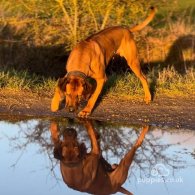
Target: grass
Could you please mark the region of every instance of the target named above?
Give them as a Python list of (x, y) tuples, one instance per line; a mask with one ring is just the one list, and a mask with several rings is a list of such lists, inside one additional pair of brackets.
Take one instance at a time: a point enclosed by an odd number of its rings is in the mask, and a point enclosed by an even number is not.
[[(190, 95), (195, 94), (195, 69), (192, 68), (187, 71), (186, 75), (183, 76), (179, 74), (172, 68), (164, 69), (156, 75), (154, 75), (153, 71), (150, 71), (147, 76), (151, 87), (155, 91), (157, 95), (178, 96), (185, 96), (185, 97)], [(0, 71), (0, 89), (9, 89), (20, 92), (20, 91), (24, 92), (24, 91), (50, 97), (53, 95), (54, 89), (56, 85), (56, 80), (52, 78), (47, 78), (40, 76), (30, 74), (26, 71), (21, 71), (19, 72), (14, 69), (10, 71), (4, 70)], [(131, 99), (137, 97), (143, 97), (143, 89), (141, 85), (140, 80), (132, 73), (125, 73), (120, 75), (114, 74), (110, 76), (105, 86), (104, 93), (106, 96), (111, 97), (113, 96), (124, 99)], [(152, 86), (154, 82), (155, 79), (155, 86)]]
[[(195, 95), (195, 69), (192, 68), (187, 71), (185, 75), (181, 75), (172, 67), (161, 70), (156, 76), (151, 70), (147, 75), (150, 86), (153, 91), (155, 91), (156, 95), (177, 96), (181, 96), (186, 97), (191, 95)], [(131, 99), (138, 96), (143, 97), (144, 91), (143, 93), (143, 89), (139, 80), (134, 74), (127, 73), (119, 76), (115, 75), (111, 76), (111, 77), (106, 86), (107, 95), (110, 96), (114, 96), (125, 99)], [(114, 85), (113, 83), (114, 80)]]
[(194, 7), (195, 9), (195, 1), (193, 0), (184, 0), (186, 1), (182, 0), (178, 0), (178, 4), (180, 9), (185, 9), (190, 7)]
[(50, 78), (46, 78), (42, 76), (39, 76), (35, 74), (31, 74), (27, 71), (17, 71), (14, 69), (10, 69), (12, 70), (1, 70), (0, 73), (0, 88), (2, 89), (6, 89), (18, 91), (26, 91), (34, 93), (38, 93), (51, 95), (54, 89), (56, 81), (54, 79)]
[(159, 72), (158, 79), (157, 87), (158, 93), (162, 93), (171, 96), (179, 95), (181, 96), (185, 96), (193, 94), (195, 94), (195, 69), (192, 68), (188, 69), (185, 75), (181, 75), (173, 69), (173, 67), (170, 68), (166, 69), (165, 69), (161, 72)]

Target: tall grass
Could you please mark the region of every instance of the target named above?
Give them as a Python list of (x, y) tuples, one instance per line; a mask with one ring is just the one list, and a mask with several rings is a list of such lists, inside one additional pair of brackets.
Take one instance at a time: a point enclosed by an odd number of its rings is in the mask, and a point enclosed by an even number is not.
[(36, 75), (37, 74), (31, 74), (27, 71), (16, 71), (15, 69), (7, 70), (6, 69), (0, 71), (0, 89), (5, 89), (17, 91), (24, 91), (29, 92), (46, 94), (51, 95), (53, 92), (55, 85), (56, 82), (55, 79), (49, 78), (46, 79), (45, 77)]

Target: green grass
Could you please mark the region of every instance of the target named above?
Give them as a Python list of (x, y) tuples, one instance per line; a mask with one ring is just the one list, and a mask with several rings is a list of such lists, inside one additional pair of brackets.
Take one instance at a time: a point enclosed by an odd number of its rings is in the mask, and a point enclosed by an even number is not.
[(14, 69), (10, 69), (12, 70), (0, 70), (0, 88), (3, 89), (11, 89), (17, 91), (27, 91), (35, 93), (47, 93), (48, 95), (52, 93), (54, 89), (56, 81), (55, 80), (51, 78), (47, 78), (47, 80), (45, 77), (36, 75), (37, 74), (31, 74), (27, 71), (17, 71)]
[[(168, 68), (161, 71), (160, 70), (156, 76), (151, 70), (147, 75), (149, 83), (152, 89), (155, 90), (156, 94), (160, 95), (179, 96), (186, 96), (190, 95), (195, 94), (195, 69), (189, 69), (185, 75), (181, 75), (176, 72), (173, 68)], [(47, 78), (33, 74), (30, 74), (26, 71), (17, 71), (13, 69), (8, 71), (6, 70), (0, 70), (0, 89), (11, 89), (20, 92), (20, 91), (24, 92), (25, 91), (35, 93), (46, 96), (52, 96), (56, 85), (56, 80), (51, 78)], [(110, 96), (114, 96), (120, 98), (127, 99), (131, 99), (135, 97), (143, 97), (144, 92), (141, 84), (139, 79), (132, 73), (125, 73), (120, 75), (114, 74), (109, 77), (104, 89), (104, 94), (109, 97)], [(155, 86), (151, 86), (154, 84), (155, 82)]]
[[(154, 93), (159, 94), (157, 95), (179, 96), (186, 96), (190, 95), (195, 94), (195, 69), (192, 68), (186, 71), (188, 72), (184, 75), (182, 75), (178, 74), (171, 66), (171, 68), (163, 69), (163, 71), (159, 71), (158, 75), (154, 75), (152, 71), (148, 73), (147, 77), (148, 77), (149, 84)], [(140, 80), (133, 74), (127, 73), (126, 74), (118, 76), (119, 75), (113, 75), (108, 82), (105, 90), (108, 96), (116, 96), (120, 98), (130, 99), (136, 96), (137, 97), (138, 96), (142, 97), (144, 93)]]
[(185, 75), (181, 75), (179, 74), (171, 67), (172, 68), (165, 69), (161, 72), (159, 72), (158, 79), (157, 87), (158, 93), (161, 93), (169, 95), (176, 95), (185, 96), (191, 94), (195, 94), (195, 69), (192, 68), (188, 69)]
[(194, 7), (195, 9), (195, 1), (193, 0), (178, 0), (178, 2), (179, 8), (184, 9), (191, 7)]

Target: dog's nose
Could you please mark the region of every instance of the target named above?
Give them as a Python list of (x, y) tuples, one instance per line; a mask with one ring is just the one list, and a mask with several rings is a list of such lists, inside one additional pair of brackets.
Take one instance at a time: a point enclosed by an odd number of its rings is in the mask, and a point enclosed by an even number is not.
[(74, 112), (75, 108), (74, 110), (74, 107), (70, 106), (69, 108), (69, 112)]

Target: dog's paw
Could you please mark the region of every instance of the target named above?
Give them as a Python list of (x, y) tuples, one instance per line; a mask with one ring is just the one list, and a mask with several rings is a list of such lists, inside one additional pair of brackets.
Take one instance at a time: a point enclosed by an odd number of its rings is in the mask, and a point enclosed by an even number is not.
[(143, 141), (144, 141), (145, 136), (147, 133), (149, 129), (149, 126), (147, 125), (145, 126), (144, 126), (138, 139), (135, 145), (136, 149), (137, 148), (141, 146)]
[(150, 104), (151, 100), (151, 97), (145, 97), (144, 100), (146, 104)]
[(78, 117), (83, 118), (87, 118), (90, 114), (90, 112), (83, 110), (78, 113)]

